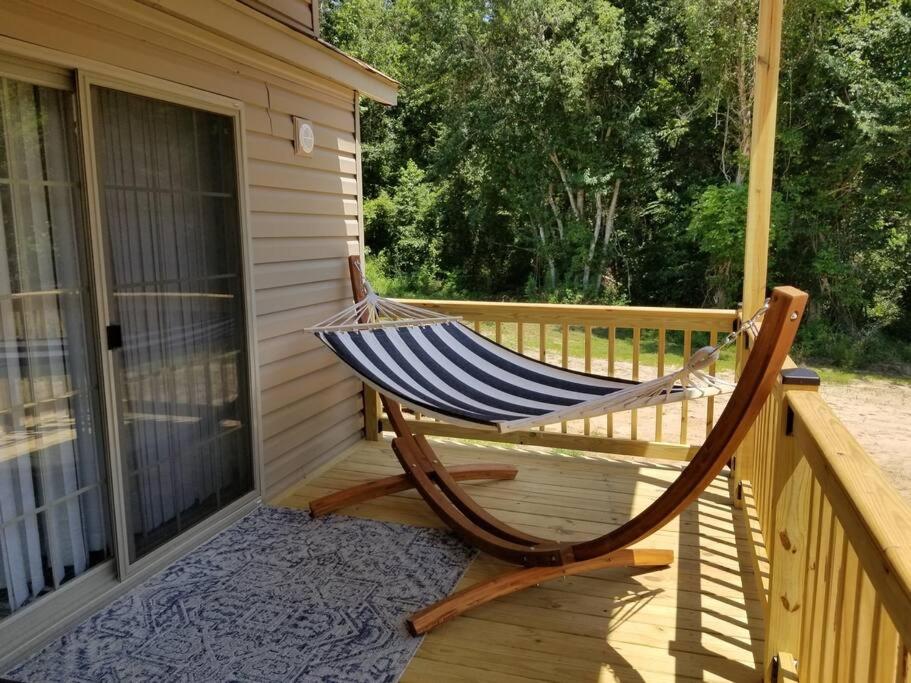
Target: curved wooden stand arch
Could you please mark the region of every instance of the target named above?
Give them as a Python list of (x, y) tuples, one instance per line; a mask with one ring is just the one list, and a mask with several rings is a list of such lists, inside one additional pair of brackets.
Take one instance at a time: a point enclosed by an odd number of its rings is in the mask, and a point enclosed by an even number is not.
[[(512, 479), (517, 475), (514, 467), (486, 465), (446, 469), (423, 436), (412, 434), (397, 403), (383, 396), (382, 401), (396, 435), (391, 444), (405, 474), (363, 484), (310, 502), (314, 517), (359, 502), (414, 487), (437, 515), (464, 541), (496, 557), (524, 567), (465, 589), (414, 614), (408, 621), (409, 630), (417, 636), (466, 611), (494, 599), (554, 578), (612, 567), (664, 567), (673, 561), (673, 551), (629, 549), (664, 526), (698, 497), (732, 457), (765, 403), (790, 349), (805, 308), (808, 295), (794, 288), (781, 286), (773, 291), (768, 312), (737, 386), (719, 420), (681, 475), (647, 508), (613, 531), (586, 542), (566, 543), (535, 537), (505, 524), (483, 509), (457, 482), (466, 479)], [(349, 258), (355, 300), (365, 297), (357, 256)]]

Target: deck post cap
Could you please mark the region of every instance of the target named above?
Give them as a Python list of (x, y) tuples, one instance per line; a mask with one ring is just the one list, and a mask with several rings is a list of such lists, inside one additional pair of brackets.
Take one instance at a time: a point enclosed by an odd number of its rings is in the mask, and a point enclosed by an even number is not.
[(781, 380), (783, 385), (802, 386), (819, 386), (821, 381), (819, 375), (814, 371), (808, 368), (790, 368), (781, 371)]

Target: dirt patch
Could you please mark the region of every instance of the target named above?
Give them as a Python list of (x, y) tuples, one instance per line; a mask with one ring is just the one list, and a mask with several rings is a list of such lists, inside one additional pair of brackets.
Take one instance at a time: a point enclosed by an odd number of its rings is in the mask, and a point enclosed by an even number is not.
[[(823, 383), (820, 391), (835, 413), (880, 467), (907, 501), (911, 504), (911, 385), (879, 379), (858, 379), (847, 383)], [(636, 437), (642, 439), (699, 444), (705, 437), (709, 414), (709, 401), (689, 401), (684, 439), (681, 439), (682, 421), (680, 404), (665, 405), (661, 412), (660, 440), (656, 438), (657, 412), (654, 407), (636, 411)], [(629, 411), (613, 415), (613, 436), (621, 438), (631, 438), (632, 415)], [(596, 435), (607, 435), (607, 418), (601, 417), (590, 420), (589, 433)], [(632, 363), (617, 361), (614, 368), (614, 377), (632, 378)], [(607, 361), (597, 360), (592, 363), (592, 373), (608, 375)], [(642, 366), (639, 372), (639, 379), (647, 380), (657, 376), (656, 368)], [(718, 397), (711, 408), (716, 419), (726, 403), (726, 397)], [(585, 427), (581, 420), (567, 424), (568, 433), (582, 433)], [(581, 358), (569, 358), (569, 368), (582, 371), (585, 367)], [(548, 354), (548, 362), (558, 364), (562, 361), (558, 354)], [(719, 373), (722, 379), (733, 381), (732, 373)], [(560, 431), (560, 425), (548, 426), (548, 431)], [(665, 371), (676, 369), (668, 366)]]
[(882, 469), (906, 500), (911, 504), (911, 385), (877, 379), (860, 379), (844, 384), (822, 383), (821, 394), (839, 418)]

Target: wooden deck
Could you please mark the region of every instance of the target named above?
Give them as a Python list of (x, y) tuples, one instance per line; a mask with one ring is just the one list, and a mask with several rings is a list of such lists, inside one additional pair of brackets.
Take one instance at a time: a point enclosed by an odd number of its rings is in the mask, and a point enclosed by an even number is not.
[[(611, 570), (555, 581), (496, 601), (444, 625), (427, 636), (402, 681), (668, 681), (691, 680), (758, 681), (763, 647), (762, 613), (741, 517), (730, 507), (726, 479), (719, 479), (677, 520), (641, 545), (647, 547), (672, 549), (678, 558), (672, 567), (658, 571)], [(644, 508), (678, 474), (682, 464), (593, 455), (569, 454), (511, 446), (480, 446), (435, 442), (444, 463), (499, 462), (515, 464), (521, 469), (517, 480), (465, 485), (481, 503), (508, 522), (534, 533), (574, 540), (600, 534)], [(400, 472), (387, 442), (364, 442), (354, 446), (343, 460), (282, 499), (281, 504), (305, 507), (310, 499), (365, 480)], [(348, 514), (413, 525), (440, 526), (435, 516), (412, 490), (347, 509)], [(507, 565), (483, 555), (471, 565), (460, 587), (508, 569)]]

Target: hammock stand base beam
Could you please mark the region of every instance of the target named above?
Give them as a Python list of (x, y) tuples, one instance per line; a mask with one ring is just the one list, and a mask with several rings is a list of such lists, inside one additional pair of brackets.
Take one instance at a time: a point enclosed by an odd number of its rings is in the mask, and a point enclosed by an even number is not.
[(399, 435), (392, 442), (392, 448), (403, 469), (409, 476), (423, 499), (442, 521), (466, 543), (505, 561), (525, 566), (544, 566), (565, 564), (574, 560), (569, 545), (533, 536), (516, 529), (494, 517), (478, 504), (452, 477), (436, 456), (425, 439), (410, 434), (398, 404), (383, 398), (385, 408)]
[(673, 562), (674, 552), (670, 550), (634, 549), (624, 549), (600, 557), (559, 566), (525, 568), (507, 572), (491, 579), (475, 584), (417, 612), (406, 620), (409, 632), (415, 636), (420, 636), (447, 621), (495, 599), (559, 578), (611, 568), (653, 569), (667, 567)]
[[(791, 347), (806, 306), (807, 294), (789, 286), (774, 289), (762, 328), (756, 339), (737, 385), (721, 416), (698, 450), (676, 480), (646, 508), (615, 529), (588, 541), (568, 543), (538, 538), (507, 525), (486, 511), (458, 484), (458, 475), (444, 467), (425, 438), (412, 432), (398, 402), (381, 393), (382, 402), (396, 436), (391, 446), (404, 472), (403, 477), (370, 482), (313, 502), (318, 510), (337, 509), (339, 500), (357, 501), (368, 499), (400, 486), (414, 487), (437, 516), (466, 543), (500, 559), (524, 568), (464, 590), (414, 614), (408, 624), (414, 633), (424, 633), (437, 625), (481, 604), (552, 578), (617, 566), (651, 568), (668, 565), (673, 559), (671, 551), (634, 549), (630, 547), (657, 532), (689, 506), (721, 472), (746, 436), (770, 394)], [(351, 256), (348, 262), (355, 301), (361, 302), (366, 296), (358, 256)]]
[[(406, 474), (399, 474), (371, 481), (310, 501), (310, 512), (313, 517), (319, 517), (345, 507), (415, 488), (415, 482)], [(514, 480), (519, 470), (514, 466), (497, 464), (473, 464), (448, 467), (448, 471), (455, 481), (488, 480)]]

